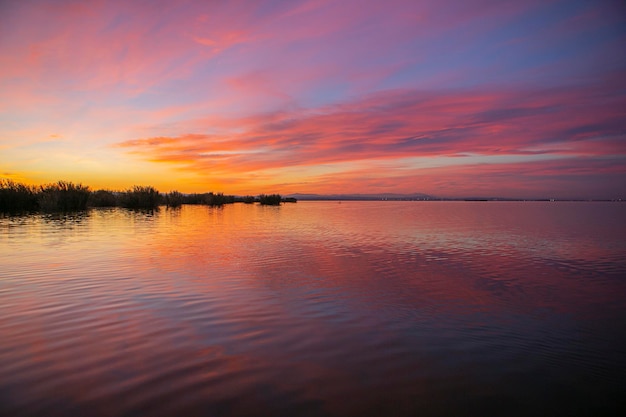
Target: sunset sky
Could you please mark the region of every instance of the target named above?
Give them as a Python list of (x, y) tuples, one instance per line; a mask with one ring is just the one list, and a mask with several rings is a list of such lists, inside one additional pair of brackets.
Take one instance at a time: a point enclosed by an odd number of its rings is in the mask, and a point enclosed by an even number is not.
[(160, 191), (221, 192), (232, 194), (289, 193), (424, 193), (448, 197), (475, 196), (581, 198), (626, 198), (626, 5), (625, 1), (359, 0), (215, 1), (26, 1), (0, 1), (0, 177), (38, 184), (62, 179), (101, 188), (122, 189), (136, 184), (156, 186)]

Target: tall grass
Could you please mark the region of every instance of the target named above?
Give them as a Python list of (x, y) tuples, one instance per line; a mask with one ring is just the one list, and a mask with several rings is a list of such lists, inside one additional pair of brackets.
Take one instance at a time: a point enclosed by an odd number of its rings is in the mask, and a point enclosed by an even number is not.
[(9, 179), (0, 179), (0, 212), (7, 213), (13, 213), (33, 211), (38, 210), (38, 205), (36, 189), (35, 187), (25, 185)]
[(225, 195), (222, 193), (217, 193), (215, 194), (211, 192), (204, 195), (204, 204), (211, 206), (222, 206), (225, 204), (230, 204), (235, 202), (234, 196)]
[(101, 189), (91, 193), (88, 203), (88, 207), (114, 207), (119, 205), (118, 198), (118, 193), (109, 190)]
[(201, 205), (217, 206), (221, 206), (225, 204), (230, 204), (235, 202), (235, 197), (231, 195), (225, 195), (222, 193), (216, 193), (210, 192), (201, 194), (195, 193), (186, 195), (182, 195), (182, 204)]
[(285, 201), (295, 201), (295, 199), (283, 199), (279, 194), (261, 195), (256, 198), (252, 196), (237, 197), (221, 193), (183, 194), (177, 191), (173, 191), (162, 195), (152, 186), (137, 186), (121, 192), (103, 189), (92, 191), (86, 186), (65, 181), (37, 186), (31, 186), (19, 183), (9, 179), (0, 179), (0, 213), (13, 213), (39, 211), (50, 212), (68, 212), (81, 211), (91, 207), (122, 207), (134, 209), (155, 209), (161, 204), (165, 204), (170, 207), (177, 207), (183, 204), (196, 204), (214, 206), (221, 206), (238, 202), (250, 203), (259, 202), (263, 205), (278, 205)]
[(185, 195), (177, 191), (172, 191), (166, 194), (165, 193), (164, 200), (165, 204), (169, 207), (179, 207), (183, 204), (185, 203)]
[(39, 209), (46, 212), (65, 212), (85, 210), (87, 208), (87, 204), (90, 194), (89, 187), (64, 181), (57, 181), (59, 182), (40, 186), (37, 198)]
[(119, 202), (122, 207), (136, 209), (150, 209), (157, 208), (161, 201), (161, 196), (155, 188), (151, 186), (134, 186), (133, 188), (120, 193)]
[(262, 195), (259, 195), (259, 201), (261, 205), (280, 205), (282, 200), (282, 198), (280, 194), (272, 194), (268, 195), (264, 194), (260, 194)]
[(246, 204), (252, 204), (256, 202), (257, 201), (256, 197), (248, 195), (241, 197), (239, 197), (236, 201), (242, 202)]

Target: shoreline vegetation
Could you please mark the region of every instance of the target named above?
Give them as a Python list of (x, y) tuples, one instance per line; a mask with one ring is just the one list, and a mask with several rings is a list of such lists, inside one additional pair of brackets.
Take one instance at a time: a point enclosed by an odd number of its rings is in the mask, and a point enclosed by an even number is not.
[(27, 185), (6, 179), (0, 179), (0, 213), (16, 213), (39, 212), (47, 213), (81, 211), (97, 207), (121, 207), (131, 209), (155, 209), (162, 205), (173, 208), (188, 204), (192, 205), (221, 206), (228, 204), (238, 203), (268, 205), (276, 206), (286, 202), (296, 202), (296, 198), (285, 198), (278, 194), (263, 194), (256, 196), (237, 196), (211, 192), (187, 194), (176, 191), (161, 193), (152, 186), (134, 186), (128, 190), (116, 191), (101, 189), (92, 191), (89, 186), (63, 181), (41, 185)]
[(161, 193), (152, 186), (134, 186), (128, 190), (116, 191), (105, 189), (91, 190), (89, 186), (62, 181), (41, 185), (26, 185), (13, 180), (0, 178), (0, 214), (73, 212), (102, 207), (121, 207), (131, 209), (153, 210), (161, 206), (175, 208), (184, 205), (202, 205), (214, 207), (220, 207), (226, 204), (238, 203), (277, 206), (283, 203), (294, 203), (299, 200), (322, 201), (469, 201), (477, 202), (486, 201), (569, 201), (624, 202), (623, 198), (605, 199), (558, 199), (548, 198), (526, 199), (473, 197), (457, 198), (442, 198), (424, 194), (338, 194), (328, 195), (306, 194), (295, 194), (285, 198), (279, 194), (267, 194), (239, 196), (211, 192), (186, 194), (176, 191)]

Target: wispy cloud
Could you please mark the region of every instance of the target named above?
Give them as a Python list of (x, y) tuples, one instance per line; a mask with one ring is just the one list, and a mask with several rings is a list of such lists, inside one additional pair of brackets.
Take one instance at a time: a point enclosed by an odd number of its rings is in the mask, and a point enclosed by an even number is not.
[[(619, 146), (626, 131), (622, 110), (626, 104), (626, 98), (607, 87), (594, 85), (570, 89), (566, 88), (528, 91), (468, 91), (456, 93), (397, 91), (376, 94), (361, 100), (317, 109), (278, 113), (226, 120), (209, 119), (206, 127), (221, 132), (215, 135), (189, 134), (165, 138), (148, 138), (123, 142), (121, 146), (131, 146), (150, 156), (161, 156), (180, 154), (193, 155), (195, 151), (208, 152), (238, 149), (245, 151), (262, 148), (267, 149), (264, 162), (275, 159), (278, 164), (303, 165), (355, 159), (442, 155), (453, 156), (472, 154), (490, 155), (495, 154), (612, 154), (625, 148)], [(182, 122), (179, 129), (186, 129)]]
[[(54, 134), (92, 164), (151, 163), (152, 168), (168, 174), (200, 191), (205, 185), (220, 183), (247, 189), (270, 184), (298, 184), (340, 192), (340, 187), (383, 185), (399, 190), (426, 169), (448, 170), (450, 179), (461, 165), (474, 166), (478, 158), (491, 167), (509, 167), (514, 156), (520, 164), (567, 160), (584, 165), (582, 161), (624, 160), (626, 73), (626, 17), (622, 4), (612, 1), (493, 1), (327, 0), (196, 2), (114, 2), (99, 0), (88, 2), (35, 0), (1, 3), (0, 18), (0, 148), (12, 151), (0, 153), (0, 164), (18, 172), (16, 162), (45, 160), (45, 143)], [(34, 155), (19, 154), (21, 144), (43, 144), (29, 149)], [(41, 169), (32, 162), (22, 167), (24, 172)]]
[[(288, 167), (307, 167), (330, 164), (386, 160), (391, 162), (421, 157), (436, 158), (441, 167), (457, 166), (459, 162), (449, 162), (454, 158), (481, 159), (491, 168), (480, 173), (495, 172), (493, 167), (499, 165), (496, 157), (517, 155), (530, 162), (551, 155), (556, 167), (562, 158), (580, 162), (582, 157), (608, 157), (626, 160), (626, 123), (621, 109), (626, 108), (626, 99), (609, 85), (598, 84), (572, 89), (541, 89), (518, 91), (492, 91), (440, 92), (398, 91), (376, 94), (357, 101), (316, 109), (264, 115), (222, 122), (211, 120), (215, 135), (191, 134), (130, 140), (117, 144), (153, 162), (178, 164), (181, 168), (208, 175), (233, 176)], [(384, 177), (390, 166), (378, 167), (373, 163), (367, 175)], [(475, 172), (464, 179), (470, 184)], [(516, 164), (512, 176), (519, 172)]]

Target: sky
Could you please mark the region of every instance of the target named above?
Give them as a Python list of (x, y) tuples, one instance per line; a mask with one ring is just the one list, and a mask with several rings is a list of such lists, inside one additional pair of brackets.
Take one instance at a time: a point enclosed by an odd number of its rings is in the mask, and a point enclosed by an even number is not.
[(444, 197), (483, 196), (515, 198), (626, 198), (626, 4), (621, 0), (565, 1), (447, 0), (127, 1), (0, 0), (0, 177), (30, 184), (67, 180), (97, 188), (125, 189), (135, 185), (151, 185), (163, 192), (223, 192), (228, 194), (293, 193), (423, 193)]

